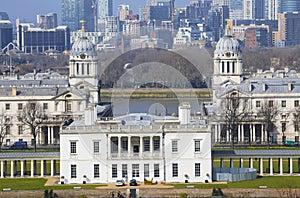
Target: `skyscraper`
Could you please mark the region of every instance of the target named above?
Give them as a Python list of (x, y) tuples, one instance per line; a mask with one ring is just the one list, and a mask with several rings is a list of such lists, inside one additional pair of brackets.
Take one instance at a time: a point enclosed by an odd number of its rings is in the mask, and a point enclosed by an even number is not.
[(49, 29), (57, 27), (57, 14), (55, 13), (49, 13), (45, 15), (37, 15), (37, 23), (39, 27), (45, 29)]
[(279, 1), (281, 0), (267, 0), (266, 5), (267, 19), (272, 20), (276, 20), (278, 19), (279, 7), (280, 6)]
[(280, 11), (281, 13), (288, 12), (300, 12), (300, 4), (299, 0), (282, 0), (281, 2)]
[(81, 25), (80, 21), (83, 20), (85, 21), (85, 29), (88, 31), (94, 31), (94, 17), (93, 4), (93, 0), (62, 0), (62, 24), (67, 26), (69, 27), (71, 31), (73, 31), (81, 29)]
[(104, 19), (108, 16), (112, 16), (113, 14), (113, 0), (96, 0), (98, 4), (97, 9), (98, 14), (96, 15), (98, 15), (98, 19)]

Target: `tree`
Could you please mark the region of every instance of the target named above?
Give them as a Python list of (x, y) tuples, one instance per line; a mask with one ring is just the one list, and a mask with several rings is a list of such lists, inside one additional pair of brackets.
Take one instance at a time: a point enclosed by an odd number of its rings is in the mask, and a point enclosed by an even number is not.
[(279, 112), (278, 106), (276, 104), (275, 105), (273, 100), (265, 100), (261, 108), (258, 112), (258, 116), (262, 117), (262, 121), (263, 120), (265, 124), (265, 128), (267, 135), (267, 139), (268, 149), (270, 146), (270, 141), (271, 133), (272, 133), (275, 126), (275, 124), (274, 124), (276, 120), (275, 119)]
[(40, 130), (40, 127), (43, 122), (46, 118), (46, 116), (44, 112), (41, 104), (35, 101), (29, 101), (23, 108), (19, 115), (19, 121), (21, 122), (28, 127), (29, 127), (31, 133), (33, 137), (34, 143), (34, 149), (36, 152), (36, 138)]
[(240, 124), (248, 119), (250, 114), (250, 111), (248, 107), (248, 100), (245, 98), (240, 97), (239, 93), (235, 92), (227, 94), (227, 95), (222, 105), (223, 109), (222, 110), (221, 118), (224, 123), (225, 130), (229, 133), (231, 141), (232, 147), (233, 148), (234, 148), (235, 138), (238, 137), (238, 128), (239, 124)]
[(6, 127), (6, 119), (3, 113), (1, 114), (0, 115), (0, 151), (1, 151), (3, 143), (6, 133), (5, 129)]

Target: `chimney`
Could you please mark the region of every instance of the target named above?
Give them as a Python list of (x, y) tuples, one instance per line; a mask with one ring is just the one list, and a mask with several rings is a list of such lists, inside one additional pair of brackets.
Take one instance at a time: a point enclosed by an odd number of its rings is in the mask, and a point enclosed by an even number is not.
[(248, 88), (249, 92), (252, 92), (252, 84), (253, 83), (249, 82), (249, 87)]
[(266, 90), (266, 86), (265, 82), (262, 82), (262, 91), (265, 92)]
[(12, 96), (17, 96), (17, 87), (13, 86), (12, 89)]
[(292, 83), (290, 82), (288, 82), (288, 91), (292, 91)]
[(182, 104), (178, 107), (178, 111), (180, 124), (188, 124), (190, 121), (190, 104), (184, 103), (186, 104)]

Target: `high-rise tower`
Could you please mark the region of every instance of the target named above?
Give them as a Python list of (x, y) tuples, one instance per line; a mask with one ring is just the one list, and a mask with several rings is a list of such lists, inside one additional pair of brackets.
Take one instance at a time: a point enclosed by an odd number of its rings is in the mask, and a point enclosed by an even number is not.
[(62, 0), (62, 25), (65, 25), (69, 27), (71, 31), (79, 30), (81, 27), (80, 20), (84, 20), (85, 22), (85, 26), (87, 31), (94, 31), (94, 19), (93, 4), (93, 0)]
[(281, 13), (288, 12), (300, 12), (300, 4), (299, 0), (282, 0), (281, 2), (280, 11)]

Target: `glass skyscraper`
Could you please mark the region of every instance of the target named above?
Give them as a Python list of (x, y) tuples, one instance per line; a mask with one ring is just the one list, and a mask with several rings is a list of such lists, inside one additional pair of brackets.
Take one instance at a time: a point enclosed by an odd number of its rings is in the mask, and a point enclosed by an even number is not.
[(81, 29), (81, 22), (79, 21), (84, 20), (85, 22), (85, 27), (86, 31), (94, 31), (94, 15), (93, 4), (93, 0), (62, 0), (62, 25), (65, 25), (69, 27), (71, 31), (75, 31)]
[(280, 11), (281, 13), (288, 12), (300, 12), (300, 1), (298, 0), (281, 0), (281, 4)]

